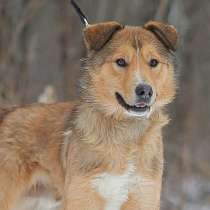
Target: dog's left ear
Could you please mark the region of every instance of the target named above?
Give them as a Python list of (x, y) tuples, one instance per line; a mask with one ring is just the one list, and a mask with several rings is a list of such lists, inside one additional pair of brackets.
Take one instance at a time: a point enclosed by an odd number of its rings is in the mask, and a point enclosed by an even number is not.
[(123, 27), (120, 23), (113, 21), (108, 22), (100, 23), (92, 25), (88, 25), (84, 30), (84, 38), (85, 44), (88, 50), (92, 50), (97, 51), (101, 49), (112, 37), (115, 32), (121, 29), (123, 29)]
[(144, 28), (152, 32), (164, 45), (168, 50), (176, 51), (178, 42), (178, 34), (176, 29), (174, 26), (157, 21), (150, 21), (144, 25)]

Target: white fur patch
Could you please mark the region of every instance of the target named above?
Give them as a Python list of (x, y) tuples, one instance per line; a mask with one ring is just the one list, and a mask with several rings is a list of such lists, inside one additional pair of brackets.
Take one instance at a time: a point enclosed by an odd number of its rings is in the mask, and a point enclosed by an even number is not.
[(126, 202), (128, 198), (128, 194), (138, 181), (140, 179), (135, 174), (136, 169), (133, 165), (129, 165), (127, 170), (121, 175), (114, 175), (107, 173), (103, 173), (96, 177), (91, 183), (92, 187), (106, 200), (106, 205), (105, 210), (120, 210), (122, 204)]
[(135, 75), (135, 77), (137, 85), (143, 82), (143, 80), (141, 76), (139, 71), (140, 69), (140, 61), (139, 63), (140, 59), (140, 49), (138, 40), (137, 36), (135, 36), (136, 46), (137, 47), (136, 52), (136, 59), (137, 67)]

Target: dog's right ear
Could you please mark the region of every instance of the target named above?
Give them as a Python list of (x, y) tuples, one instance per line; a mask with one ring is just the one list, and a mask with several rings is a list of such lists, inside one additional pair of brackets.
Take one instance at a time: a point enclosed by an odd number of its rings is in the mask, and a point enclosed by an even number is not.
[(111, 22), (98, 23), (98, 24), (89, 25), (85, 28), (84, 29), (84, 38), (85, 44), (88, 50), (92, 50), (97, 51), (101, 49), (112, 37), (115, 32), (121, 29), (123, 29), (123, 26), (117, 22), (113, 21), (109, 21)]

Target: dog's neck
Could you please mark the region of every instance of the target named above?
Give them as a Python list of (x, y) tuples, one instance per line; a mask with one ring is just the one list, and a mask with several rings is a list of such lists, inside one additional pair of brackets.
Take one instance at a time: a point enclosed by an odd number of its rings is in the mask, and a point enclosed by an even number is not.
[(159, 112), (153, 114), (150, 119), (137, 119), (133, 118), (121, 120), (116, 119), (111, 116), (107, 116), (103, 113), (98, 110), (95, 110), (94, 107), (89, 104), (85, 103), (80, 103), (76, 108), (75, 114), (74, 118), (72, 122), (71, 131), (69, 136), (70, 140), (74, 141), (77, 146), (78, 154), (77, 158), (80, 163), (80, 170), (88, 171), (93, 168), (97, 168), (98, 165), (105, 165), (112, 168), (115, 167), (119, 167), (119, 162), (125, 162), (125, 157), (129, 157), (128, 153), (132, 152), (132, 148), (136, 148), (137, 144), (141, 144), (141, 140), (145, 133), (150, 129), (156, 129), (161, 130), (162, 126), (166, 124), (167, 120), (166, 117)]
[(83, 141), (88, 144), (101, 145), (111, 144), (115, 145), (128, 144), (138, 140), (140, 136), (142, 136), (149, 125), (149, 120), (143, 119), (137, 119), (133, 118), (127, 119), (116, 119), (112, 116), (108, 116), (88, 104), (84, 104), (79, 107), (78, 112), (77, 118), (75, 120), (75, 127), (82, 132), (83, 137)]

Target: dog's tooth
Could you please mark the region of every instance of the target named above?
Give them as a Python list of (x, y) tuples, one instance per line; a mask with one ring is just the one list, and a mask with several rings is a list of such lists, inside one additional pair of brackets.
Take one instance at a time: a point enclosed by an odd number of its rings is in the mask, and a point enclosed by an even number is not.
[(138, 107), (142, 108), (146, 106), (146, 104), (144, 103), (138, 103), (134, 105), (137, 107)]

